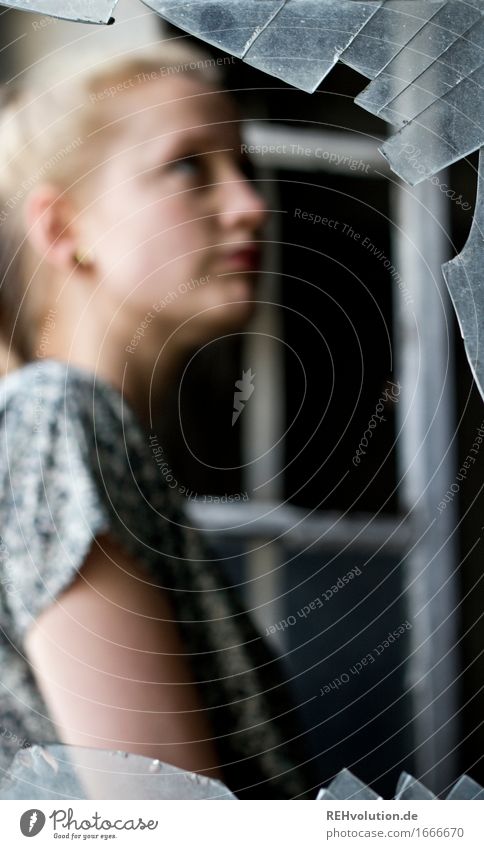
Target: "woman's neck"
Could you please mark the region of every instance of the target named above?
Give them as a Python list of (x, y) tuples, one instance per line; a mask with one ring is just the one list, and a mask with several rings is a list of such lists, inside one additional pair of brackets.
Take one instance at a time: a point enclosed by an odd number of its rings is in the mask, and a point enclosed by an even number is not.
[(107, 334), (104, 327), (98, 328), (94, 320), (87, 328), (81, 318), (75, 326), (62, 320), (62, 316), (56, 315), (50, 323), (49, 332), (42, 335), (43, 341), (42, 347), (36, 346), (35, 359), (56, 359), (90, 371), (119, 390), (145, 427), (150, 430), (170, 389), (179, 379), (188, 353), (176, 348), (174, 344), (161, 346), (159, 342), (156, 347), (147, 340), (134, 351), (129, 352), (121, 334), (116, 335), (114, 325)]

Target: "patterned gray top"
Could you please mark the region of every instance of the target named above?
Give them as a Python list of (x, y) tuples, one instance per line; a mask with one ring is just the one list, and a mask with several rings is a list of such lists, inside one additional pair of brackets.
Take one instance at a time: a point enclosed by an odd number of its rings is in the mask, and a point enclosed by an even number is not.
[(280, 666), (238, 602), (201, 535), (187, 526), (182, 496), (166, 485), (155, 464), (146, 432), (118, 390), (86, 371), (52, 359), (32, 363), (0, 380), (0, 776), (20, 746), (57, 741), (56, 730), (34, 680), (24, 653), (24, 637), (33, 619), (73, 581), (96, 535), (109, 531), (147, 570), (151, 581), (169, 592), (193, 674), (211, 721), (227, 785), (241, 798), (294, 798), (307, 792), (313, 780), (306, 768), (297, 765), (302, 758), (292, 706), (287, 695)]

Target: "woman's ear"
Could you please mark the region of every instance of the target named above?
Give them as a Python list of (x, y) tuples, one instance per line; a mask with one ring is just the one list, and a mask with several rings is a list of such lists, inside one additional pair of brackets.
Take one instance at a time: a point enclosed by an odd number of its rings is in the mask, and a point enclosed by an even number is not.
[(27, 231), (26, 239), (36, 251), (40, 260), (45, 260), (60, 271), (71, 271), (76, 262), (75, 256), (79, 246), (79, 236), (73, 220), (75, 216), (75, 210), (67, 195), (52, 184), (43, 183), (32, 189), (24, 203), (24, 219)]

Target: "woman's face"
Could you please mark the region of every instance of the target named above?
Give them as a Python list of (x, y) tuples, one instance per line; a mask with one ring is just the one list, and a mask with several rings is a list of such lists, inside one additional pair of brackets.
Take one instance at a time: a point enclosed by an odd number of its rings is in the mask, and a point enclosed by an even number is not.
[(260, 231), (266, 216), (265, 203), (246, 177), (235, 108), (226, 94), (213, 92), (196, 78), (181, 74), (144, 83), (110, 101), (104, 115), (106, 124), (115, 122), (116, 131), (107, 145), (105, 160), (95, 176), (95, 200), (88, 213), (89, 232), (101, 297), (108, 299), (116, 320), (122, 319), (126, 338), (134, 334), (142, 321), (146, 321), (145, 336), (175, 333), (182, 343), (197, 344), (245, 323), (254, 309), (256, 274), (260, 267)]

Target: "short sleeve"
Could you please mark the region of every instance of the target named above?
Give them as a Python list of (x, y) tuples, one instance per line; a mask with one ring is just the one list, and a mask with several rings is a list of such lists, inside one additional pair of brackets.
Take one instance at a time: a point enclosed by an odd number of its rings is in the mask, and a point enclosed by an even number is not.
[(13, 387), (3, 401), (0, 439), (2, 456), (1, 473), (0, 530), (3, 544), (0, 571), (1, 614), (7, 630), (15, 640), (22, 641), (33, 620), (73, 582), (91, 547), (95, 537), (108, 531), (112, 522), (93, 459), (95, 448), (88, 395), (82, 385), (70, 382), (67, 388), (64, 369), (40, 363), (23, 370), (24, 374), (14, 376)]
[[(241, 608), (218, 565), (210, 562), (210, 551), (187, 521), (181, 494), (166, 483), (144, 427), (118, 390), (98, 380), (95, 375), (56, 361), (42, 361), (31, 364), (0, 381), (0, 629), (9, 642), (20, 648), (31, 624), (75, 580), (96, 537), (108, 532), (144, 565), (148, 581), (169, 591), (186, 654), (221, 748), (221, 760), (237, 794), (256, 793), (259, 786), (268, 787), (268, 793), (292, 797), (304, 793), (304, 781), (298, 777), (299, 752), (293, 724), (293, 706), (285, 691), (277, 661)], [(28, 700), (38, 698), (26, 662), (20, 673), (25, 684), (17, 690), (23, 713)], [(51, 739), (50, 721), (39, 731), (25, 731), (29, 739)], [(4, 654), (14, 670), (21, 668), (18, 652)], [(36, 727), (30, 711), (24, 727)], [(13, 698), (14, 713), (19, 711)]]

